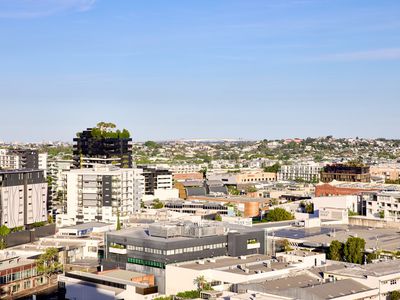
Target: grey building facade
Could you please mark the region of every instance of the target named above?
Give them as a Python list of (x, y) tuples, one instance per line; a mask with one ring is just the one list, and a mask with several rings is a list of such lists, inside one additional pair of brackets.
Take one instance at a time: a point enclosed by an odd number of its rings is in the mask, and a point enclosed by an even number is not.
[(13, 228), (27, 225), (48, 220), (47, 219), (47, 183), (43, 170), (25, 170), (0, 171), (0, 225), (5, 225), (10, 228)]
[(165, 287), (165, 266), (169, 264), (223, 256), (238, 256), (264, 253), (264, 231), (261, 229), (255, 229), (235, 226), (235, 229), (226, 227), (221, 222), (210, 222), (205, 224), (186, 223), (184, 224), (154, 224), (149, 226), (149, 229), (129, 229), (116, 232), (108, 233), (106, 239), (106, 263), (115, 266), (139, 272), (155, 274), (157, 283), (162, 293)]

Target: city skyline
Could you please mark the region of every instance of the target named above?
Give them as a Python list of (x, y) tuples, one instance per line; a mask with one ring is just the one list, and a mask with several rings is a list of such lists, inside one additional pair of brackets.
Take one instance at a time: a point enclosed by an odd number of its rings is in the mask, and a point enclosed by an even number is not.
[(5, 43), (1, 46), (0, 99), (2, 120), (8, 125), (0, 128), (0, 140), (30, 142), (53, 140), (71, 141), (76, 132), (102, 121), (110, 121), (131, 131), (134, 141), (156, 140), (241, 138), (247, 140), (334, 135), (338, 137), (399, 138), (397, 127), (400, 87), (400, 42), (398, 38), (400, 13), (400, 3), (396, 1), (291, 0), (275, 1), (198, 1), (189, 3), (178, 1), (121, 1), (117, 4), (102, 0), (12, 1), (0, 1), (0, 36)]

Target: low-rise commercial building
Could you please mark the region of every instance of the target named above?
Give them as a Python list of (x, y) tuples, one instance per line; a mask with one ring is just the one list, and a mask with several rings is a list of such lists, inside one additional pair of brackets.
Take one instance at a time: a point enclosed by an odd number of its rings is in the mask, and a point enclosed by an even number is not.
[(14, 299), (31, 294), (36, 288), (48, 285), (48, 280), (45, 275), (38, 273), (36, 262), (34, 259), (30, 259), (17, 256), (11, 256), (7, 255), (6, 257), (0, 257), (0, 299)]
[[(221, 257), (166, 265), (166, 294), (175, 294), (181, 291), (196, 289), (196, 278), (203, 276), (208, 283), (210, 283), (214, 290), (222, 291), (235, 289), (235, 285), (254, 281), (271, 280), (281, 277), (289, 276), (289, 274), (314, 267), (318, 267), (325, 263), (325, 254), (303, 251), (293, 251), (289, 253), (283, 253), (275, 259), (269, 256), (263, 255), (253, 255), (237, 257)], [(174, 280), (179, 276), (180, 281)]]
[(97, 300), (101, 299), (110, 300), (124, 299), (127, 300), (149, 300), (158, 296), (158, 291), (157, 286), (154, 285), (154, 276), (125, 270), (110, 270), (110, 271), (95, 273), (91, 273), (75, 271), (69, 272), (58, 276), (59, 286), (64, 292), (66, 299), (74, 299)]
[(255, 229), (247, 227), (224, 224), (220, 222), (203, 222), (197, 223), (187, 222), (157, 223), (149, 225), (149, 229), (139, 228), (127, 229), (107, 234), (107, 258), (108, 262), (133, 271), (149, 274), (155, 274), (157, 283), (161, 292), (165, 292), (165, 270), (167, 265), (182, 262), (222, 256), (238, 256), (264, 253), (264, 229)]
[(347, 182), (333, 181), (329, 183), (321, 183), (316, 185), (315, 192), (315, 197), (326, 196), (351, 195), (356, 195), (363, 192), (378, 191), (393, 191), (400, 192), (400, 185), (396, 184), (389, 184), (371, 183), (351, 182)]
[(167, 203), (163, 206), (169, 210), (170, 210), (182, 213), (198, 215), (206, 215), (215, 214), (231, 216), (235, 216), (235, 212), (233, 206), (225, 206), (219, 203), (205, 202), (176, 201), (172, 201)]

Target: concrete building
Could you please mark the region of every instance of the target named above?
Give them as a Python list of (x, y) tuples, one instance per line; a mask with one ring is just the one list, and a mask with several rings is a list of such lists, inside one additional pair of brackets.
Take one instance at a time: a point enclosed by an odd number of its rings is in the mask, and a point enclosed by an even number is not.
[(57, 223), (61, 226), (65, 226), (79, 224), (87, 222), (97, 221), (111, 223), (115, 224), (119, 216), (121, 224), (127, 222), (130, 214), (140, 209), (140, 204), (144, 191), (144, 179), (141, 169), (123, 169), (109, 165), (107, 166), (97, 166), (93, 168), (72, 170), (66, 173), (67, 183), (67, 199), (66, 212), (57, 216)]
[(47, 162), (48, 158), (48, 154), (46, 153), (39, 153), (38, 156), (38, 169), (46, 171), (45, 172), (45, 176), (47, 176), (48, 164)]
[(176, 200), (178, 201), (172, 201), (165, 203), (164, 207), (169, 210), (178, 212), (182, 213), (198, 215), (205, 215), (216, 214), (230, 216), (235, 216), (235, 212), (233, 206), (225, 206), (219, 203), (205, 202), (186, 201), (182, 201)]
[(282, 165), (280, 170), (277, 175), (278, 181), (287, 181), (299, 179), (310, 182), (318, 182), (320, 179), (320, 173), (324, 165), (324, 164), (312, 162), (303, 163), (288, 165)]
[(0, 203), (1, 207), (0, 224), (12, 228), (28, 225), (37, 222), (47, 221), (47, 182), (43, 170), (14, 170), (12, 171), (0, 171)]
[(177, 174), (198, 173), (201, 171), (204, 166), (197, 164), (182, 164), (178, 165), (171, 165), (170, 164), (169, 169), (174, 175)]
[(219, 172), (207, 174), (207, 179), (211, 181), (217, 180), (222, 181), (226, 185), (234, 185), (251, 183), (253, 184), (261, 182), (274, 182), (278, 179), (276, 173), (269, 172), (265, 172), (262, 170), (248, 170), (235, 173), (225, 172), (219, 173)]
[(360, 210), (360, 214), (367, 217), (372, 218), (378, 218), (390, 221), (396, 222), (400, 222), (400, 192), (371, 192), (369, 193), (363, 193), (359, 196), (361, 200), (360, 202), (361, 206)]
[[(0, 169), (16, 170), (17, 169), (39, 169), (39, 155), (37, 150), (31, 149), (0, 149)], [(44, 171), (46, 168), (44, 166)], [(40, 165), (43, 167), (43, 164)]]
[(393, 164), (382, 164), (370, 166), (370, 170), (371, 176), (376, 177), (380, 177), (385, 180), (390, 180), (395, 181), (400, 179), (400, 164), (396, 163), (391, 163)]
[(69, 272), (58, 276), (59, 286), (64, 291), (66, 299), (87, 300), (115, 300), (119, 299), (132, 300), (150, 300), (158, 296), (158, 291), (157, 286), (154, 285), (154, 276), (125, 270), (110, 270), (105, 272), (93, 273), (81, 272), (77, 271)]
[(328, 165), (323, 168), (321, 172), (320, 180), (325, 183), (331, 182), (335, 180), (337, 181), (354, 182), (371, 182), (370, 168), (366, 166), (356, 166), (340, 164), (334, 164), (332, 165)]
[[(307, 251), (293, 251), (289, 253), (281, 253), (279, 257), (275, 258), (265, 255), (252, 255), (236, 257), (219, 257), (172, 264), (166, 265), (166, 294), (175, 294), (182, 291), (196, 289), (195, 279), (202, 276), (211, 284), (214, 290), (219, 291), (235, 289), (238, 284), (258, 281), (272, 280), (277, 278), (289, 276), (290, 274), (315, 267), (318, 267), (325, 264), (325, 254), (321, 254)], [(175, 279), (179, 277), (179, 282)]]
[(371, 183), (351, 182), (347, 182), (333, 181), (329, 183), (320, 183), (316, 185), (315, 190), (315, 197), (328, 196), (351, 195), (357, 195), (364, 192), (383, 191), (387, 191), (400, 192), (400, 185), (396, 184), (389, 184)]
[(21, 167), (20, 157), (16, 155), (10, 154), (9, 153), (7, 149), (0, 149), (0, 169), (4, 169), (11, 170), (20, 169)]
[(156, 189), (165, 190), (171, 190), (173, 187), (173, 178), (171, 170), (160, 168), (147, 166), (145, 165), (138, 165), (138, 168), (142, 168), (145, 182), (145, 195), (154, 195)]
[(48, 282), (46, 276), (38, 273), (35, 259), (30, 259), (17, 256), (7, 255), (1, 255), (0, 260), (0, 299), (16, 299), (21, 297), (30, 295), (36, 289), (44, 286), (48, 286)]
[(165, 268), (170, 264), (201, 259), (223, 256), (236, 256), (264, 253), (264, 230), (216, 222), (203, 222), (199, 223), (185, 222), (157, 223), (151, 224), (147, 230), (143, 228), (135, 228), (123, 230), (107, 234), (107, 260), (110, 264), (138, 272), (156, 275), (156, 283), (159, 287), (161, 293), (165, 292)]
[(75, 236), (78, 237), (85, 236), (89, 236), (93, 234), (101, 234), (116, 229), (116, 224), (111, 224), (96, 222), (89, 222), (87, 223), (59, 228), (58, 231), (58, 235), (61, 236), (67, 236), (71, 237)]
[(265, 172), (261, 170), (255, 170), (253, 171), (249, 171), (241, 172), (236, 174), (236, 180), (237, 184), (249, 183), (264, 182), (273, 182), (277, 180), (277, 176), (276, 173), (269, 172)]
[(391, 292), (398, 291), (400, 290), (400, 260), (391, 260), (393, 261), (381, 262), (372, 264), (347, 266), (343, 268), (330, 271), (324, 272), (324, 278), (329, 279), (335, 282), (339, 282), (350, 279), (358, 283), (375, 290), (375, 296), (367, 299), (391, 299)]

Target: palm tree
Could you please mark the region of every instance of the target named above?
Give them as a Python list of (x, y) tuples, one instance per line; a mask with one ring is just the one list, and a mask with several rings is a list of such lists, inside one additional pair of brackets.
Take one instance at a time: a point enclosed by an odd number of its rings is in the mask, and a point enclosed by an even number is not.
[(197, 285), (198, 290), (203, 290), (204, 286), (208, 283), (207, 282), (204, 276), (204, 275), (199, 275), (201, 276), (196, 277), (193, 282), (193, 283)]

